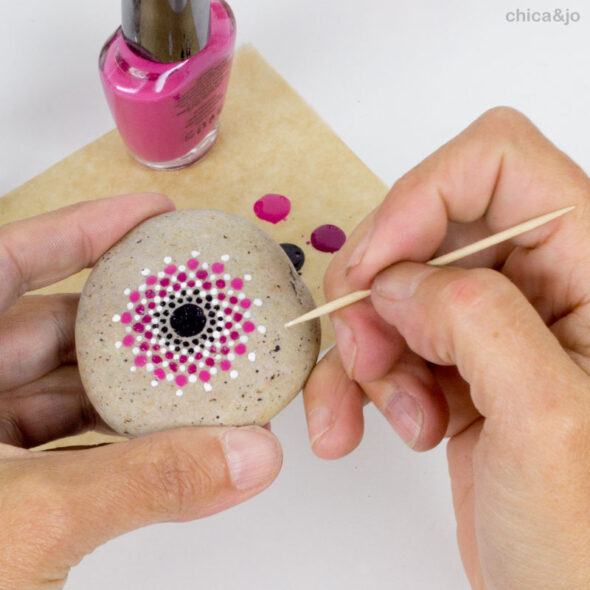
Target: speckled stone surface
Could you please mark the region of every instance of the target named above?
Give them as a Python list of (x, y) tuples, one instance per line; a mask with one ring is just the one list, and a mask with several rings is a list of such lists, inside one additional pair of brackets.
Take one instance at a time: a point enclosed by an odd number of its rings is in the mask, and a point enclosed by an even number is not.
[(152, 218), (133, 230), (101, 257), (88, 278), (80, 300), (76, 325), (76, 346), (81, 377), (90, 400), (106, 422), (119, 433), (133, 436), (182, 425), (231, 425), (264, 424), (289, 403), (300, 390), (317, 360), (320, 342), (319, 321), (309, 322), (286, 329), (283, 323), (315, 307), (311, 295), (280, 246), (270, 236), (245, 219), (219, 210), (181, 210)]

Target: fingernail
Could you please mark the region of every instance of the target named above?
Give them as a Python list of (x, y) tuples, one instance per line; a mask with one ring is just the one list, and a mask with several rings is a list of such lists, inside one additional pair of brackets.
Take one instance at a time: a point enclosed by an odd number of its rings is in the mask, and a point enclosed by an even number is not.
[(345, 275), (348, 275), (349, 272), (362, 261), (362, 259), (367, 249), (369, 244), (372, 231), (372, 226), (364, 235), (359, 242), (350, 257), (347, 265), (345, 271)]
[(417, 263), (402, 263), (384, 271), (377, 276), (373, 284), (373, 287), (378, 295), (386, 299), (401, 300), (411, 297), (415, 292), (423, 279), (428, 275), (437, 271), (436, 267), (421, 265)]
[(310, 443), (312, 447), (316, 441), (332, 427), (333, 423), (333, 416), (331, 410), (326, 407), (317, 407), (310, 412), (308, 416), (308, 428)]
[(422, 409), (415, 399), (404, 392), (400, 391), (396, 391), (390, 398), (385, 407), (383, 413), (388, 421), (400, 437), (410, 448), (414, 447), (418, 440), (421, 432), (424, 418)]
[(354, 369), (355, 359), (356, 361), (357, 348), (353, 333), (349, 327), (341, 320), (337, 317), (333, 317), (332, 322), (334, 329), (337, 347), (343, 367), (349, 379), (353, 380)]
[(281, 457), (280, 449), (274, 436), (261, 429), (255, 428), (237, 428), (226, 431), (222, 437), (222, 444), (232, 483), (237, 490), (244, 490), (254, 488), (267, 483), (274, 478), (280, 467)]

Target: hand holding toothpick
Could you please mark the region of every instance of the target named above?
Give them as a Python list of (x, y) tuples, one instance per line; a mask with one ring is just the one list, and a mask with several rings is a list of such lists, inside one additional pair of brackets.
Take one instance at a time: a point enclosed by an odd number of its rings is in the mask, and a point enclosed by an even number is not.
[[(576, 206), (570, 206), (537, 217), (487, 237), (474, 243), (428, 261), (427, 265), (440, 266), (451, 263), (529, 231), (557, 218), (574, 209)], [(305, 314), (286, 323), (284, 327), (290, 327), (300, 323), (314, 319), (333, 312), (352, 304), (367, 297), (371, 294), (371, 289), (354, 292), (327, 303)]]

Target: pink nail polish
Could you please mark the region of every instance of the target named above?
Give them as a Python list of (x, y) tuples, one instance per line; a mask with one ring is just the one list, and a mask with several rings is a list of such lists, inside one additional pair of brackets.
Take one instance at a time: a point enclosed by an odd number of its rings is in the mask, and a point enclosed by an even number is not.
[(108, 103), (122, 138), (130, 151), (138, 161), (152, 168), (169, 169), (184, 167), (202, 157), (213, 145), (217, 137), (220, 117), (228, 84), (235, 41), (235, 20), (229, 5), (223, 0), (122, 0), (122, 25), (105, 44), (100, 54), (99, 64), (100, 76)]

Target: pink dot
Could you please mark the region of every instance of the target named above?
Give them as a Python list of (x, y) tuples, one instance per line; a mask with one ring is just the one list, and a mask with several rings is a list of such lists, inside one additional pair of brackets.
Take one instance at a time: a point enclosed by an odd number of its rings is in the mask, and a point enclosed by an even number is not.
[(173, 286), (173, 290), (175, 291), (179, 291), (180, 289), (180, 285), (179, 283), (175, 283)]
[(156, 364), (158, 364), (162, 362), (162, 358), (161, 357), (157, 355), (153, 355), (152, 358), (152, 362)]
[(164, 289), (163, 289), (159, 291), (158, 295), (162, 298), (166, 297), (167, 293), (168, 292)]
[(204, 282), (202, 286), (203, 288), (203, 289), (207, 290), (211, 289), (212, 285), (211, 282)]
[[(154, 344), (152, 348), (155, 351), (159, 351), (160, 347), (160, 345), (158, 344)], [(147, 334), (146, 335), (147, 337)]]
[(182, 364), (186, 363), (188, 359), (189, 358), (185, 355), (181, 355), (179, 358), (179, 362)]
[(246, 351), (246, 347), (242, 342), (235, 347), (235, 350), (236, 354), (241, 355), (245, 353)]
[(186, 266), (191, 270), (193, 270), (197, 268), (199, 263), (198, 260), (192, 258), (187, 261), (187, 265)]
[(127, 347), (130, 347), (134, 344), (135, 340), (135, 339), (130, 333), (123, 338), (123, 345)]
[(177, 269), (178, 268), (174, 265), (168, 265), (164, 270), (165, 273), (171, 275), (175, 273)]
[(211, 354), (215, 354), (217, 351), (216, 347), (215, 346), (211, 346), (209, 350), (209, 351)]
[(147, 358), (143, 355), (139, 355), (135, 358), (134, 362), (137, 367), (141, 367), (145, 366), (147, 362)]
[(181, 387), (185, 385), (188, 381), (186, 376), (184, 375), (177, 375), (175, 379), (175, 382), (177, 386)]
[(223, 344), (227, 342), (227, 337), (225, 336), (221, 336), (219, 340), (221, 344)]
[(234, 316), (233, 315), (235, 321), (237, 322), (241, 321), (243, 317), (242, 314), (239, 313), (235, 313)]
[(251, 305), (251, 301), (249, 299), (245, 298), (240, 303), (241, 307), (244, 309), (248, 309)]
[(152, 316), (146, 315), (141, 319), (142, 323), (146, 324), (151, 322), (151, 317)]
[(154, 371), (154, 375), (157, 379), (161, 380), (165, 379), (165, 372), (163, 369), (159, 368)]
[(135, 308), (136, 313), (141, 315), (142, 314), (143, 314), (145, 310), (145, 306), (141, 304)]
[(178, 371), (178, 367), (177, 363), (173, 362), (170, 362), (169, 365), (169, 367), (172, 372), (176, 372)]
[(195, 356), (196, 360), (201, 360), (203, 357), (202, 353), (198, 352), (197, 353)]
[(147, 339), (151, 340), (153, 336), (153, 333), (150, 331), (146, 331), (144, 335), (145, 335), (146, 339)]
[(140, 295), (138, 291), (135, 291), (130, 294), (129, 298), (132, 303), (139, 301), (140, 297)]
[(229, 347), (225, 346), (224, 345), (221, 349), (221, 353), (225, 355), (229, 354), (230, 350)]
[(221, 370), (226, 371), (227, 371), (231, 368), (231, 364), (230, 361), (226, 360), (222, 360), (220, 363), (220, 366)]
[(197, 278), (201, 280), (205, 279), (208, 275), (207, 271), (203, 270), (199, 270), (196, 274)]
[(121, 319), (121, 323), (126, 324), (130, 323), (132, 318), (131, 314), (128, 312), (126, 312), (122, 314)]
[(212, 272), (216, 274), (220, 274), (224, 272), (224, 264), (222, 263), (216, 262), (218, 263), (213, 263), (211, 267)]
[(155, 297), (155, 291), (151, 289), (147, 290), (145, 291), (146, 298), (151, 299)]
[(210, 373), (207, 371), (201, 371), (199, 374), (199, 379), (204, 382), (206, 382), (210, 380)]
[(237, 297), (233, 296), (229, 298), (229, 300), (231, 304), (235, 305), (238, 301)]
[(231, 339), (233, 340), (237, 340), (239, 337), (239, 335), (237, 331), (232, 331), (230, 334)]
[(164, 287), (168, 286), (170, 283), (170, 279), (167, 277), (160, 279), (160, 285)]
[(192, 364), (188, 366), (187, 370), (189, 374), (193, 374), (196, 372), (197, 368), (195, 364)]
[(224, 313), (227, 315), (231, 315), (232, 311), (230, 307), (224, 309)]
[(149, 309), (153, 310), (156, 306), (155, 302), (152, 301), (148, 303), (148, 309)]
[(232, 278), (231, 284), (232, 288), (239, 290), (242, 289), (243, 285), (243, 282), (241, 278), (234, 278), (233, 280)]
[(243, 328), (244, 332), (249, 333), (254, 331), (255, 330), (255, 326), (252, 322), (248, 321), (247, 321), (243, 324)]
[(185, 282), (187, 278), (187, 277), (186, 273), (182, 272), (177, 275), (177, 280), (180, 282)]
[(133, 326), (132, 330), (138, 333), (143, 333), (144, 329), (144, 326), (140, 323), (135, 323)]
[(191, 280), (187, 282), (187, 286), (191, 288), (193, 288), (195, 285), (195, 281), (193, 280)]
[(146, 341), (142, 342), (140, 346), (140, 350), (145, 351), (149, 350), (149, 345)]
[(173, 355), (174, 356), (172, 352), (169, 351), (165, 353), (165, 356), (168, 360), (173, 359)]
[(147, 285), (154, 285), (157, 281), (157, 277), (153, 275), (147, 277), (146, 282)]
[(216, 281), (216, 287), (221, 289), (225, 287), (226, 285), (225, 281), (221, 279), (220, 279)]
[(225, 329), (229, 329), (232, 328), (233, 324), (231, 321), (224, 323), (224, 325)]
[(226, 297), (224, 293), (219, 293), (218, 295), (218, 299), (221, 301), (225, 300)]
[(205, 364), (210, 367), (214, 366), (215, 362), (211, 357), (210, 357), (206, 359)]

